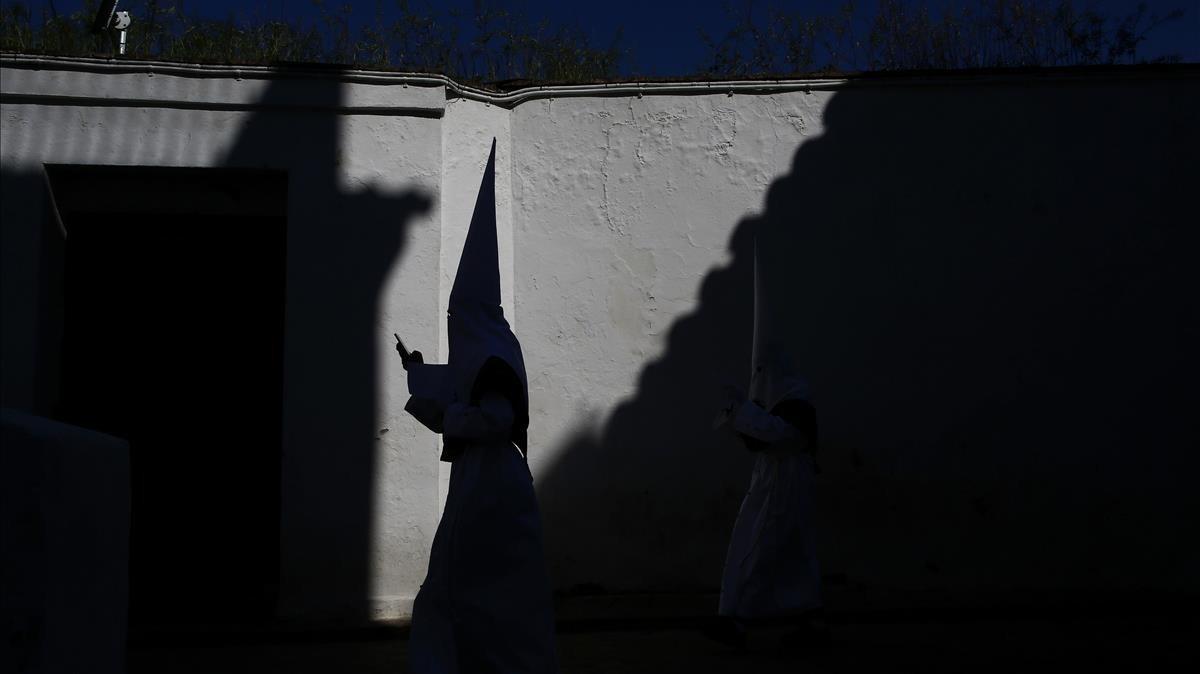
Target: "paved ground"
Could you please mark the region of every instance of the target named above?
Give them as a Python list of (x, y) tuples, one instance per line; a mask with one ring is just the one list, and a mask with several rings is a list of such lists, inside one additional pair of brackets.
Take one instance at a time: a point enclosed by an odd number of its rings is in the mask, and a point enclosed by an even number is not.
[[(787, 652), (766, 635), (756, 641), (750, 654), (738, 654), (703, 637), (696, 628), (685, 624), (620, 628), (612, 625), (581, 632), (576, 627), (558, 635), (562, 673), (626, 672), (630, 673), (697, 672), (701, 673), (784, 672), (1003, 672), (1013, 674), (1035, 671), (1132, 672), (1200, 672), (1200, 637), (1195, 620), (1154, 616), (1097, 619), (1084, 616), (1057, 620), (971, 619), (960, 622), (838, 622), (833, 625), (833, 644), (825, 654)], [(406, 643), (400, 630), (378, 630), (366, 633), (305, 637), (297, 635), (245, 643), (246, 639), (137, 646), (130, 654), (130, 674), (275, 673), (304, 674), (322, 672), (374, 674), (404, 672)]]

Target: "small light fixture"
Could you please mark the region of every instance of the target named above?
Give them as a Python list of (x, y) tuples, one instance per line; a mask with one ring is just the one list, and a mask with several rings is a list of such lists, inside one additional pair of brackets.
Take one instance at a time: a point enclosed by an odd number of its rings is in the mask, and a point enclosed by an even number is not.
[(102, 0), (98, 8), (93, 25), (93, 33), (103, 33), (108, 35), (118, 55), (126, 54), (127, 30), (131, 23), (131, 17), (128, 11), (117, 11), (116, 8), (119, 0)]

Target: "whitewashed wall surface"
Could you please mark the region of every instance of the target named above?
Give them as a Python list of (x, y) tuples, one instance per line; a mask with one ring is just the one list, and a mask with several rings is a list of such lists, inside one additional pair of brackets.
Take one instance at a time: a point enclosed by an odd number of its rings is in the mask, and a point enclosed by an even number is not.
[[(52, 417), (64, 393), (62, 274), (70, 275), (71, 219), (55, 213), (46, 165), (268, 169), (287, 176), (278, 477), (277, 548), (273, 612), (284, 617), (405, 617), (424, 573), (447, 482), (436, 438), (401, 411), (407, 391), (392, 332), (433, 359), (446, 357), (443, 314), (490, 142), (498, 140), (497, 198), (504, 306), (524, 349), (531, 390), (530, 462), (542, 508), (551, 573), (561, 595), (706, 595), (716, 591), (728, 533), (749, 478), (750, 458), (734, 437), (712, 427), (721, 385), (748, 380), (754, 240), (765, 279), (783, 300), (781, 333), (811, 383), (821, 437), (818, 486), (820, 554), (830, 606), (855, 608), (931, 602), (979, 603), (1049, 593), (1157, 596), (1199, 592), (1197, 548), (1185, 533), (1200, 510), (1197, 443), (1200, 241), (1193, 195), (1200, 182), (1200, 77), (1194, 66), (1009, 75), (543, 89), (491, 97), (441, 78), (379, 73), (225, 68), (6, 56), (0, 62), (2, 405)], [(222, 427), (222, 395), (203, 406), (184, 396), (175, 412), (180, 427)], [(237, 332), (237, 318), (181, 295), (182, 312)], [(215, 221), (187, 235), (236, 247), (237, 233)], [(206, 549), (227, 545), (216, 526), (195, 530), (190, 542)], [(203, 346), (176, 334), (180, 359)], [(153, 199), (133, 186), (112, 201)], [(178, 579), (180, 611), (192, 581)], [(218, 256), (204, 262), (218, 275), (226, 263)], [(200, 250), (187, 242), (166, 256)]]

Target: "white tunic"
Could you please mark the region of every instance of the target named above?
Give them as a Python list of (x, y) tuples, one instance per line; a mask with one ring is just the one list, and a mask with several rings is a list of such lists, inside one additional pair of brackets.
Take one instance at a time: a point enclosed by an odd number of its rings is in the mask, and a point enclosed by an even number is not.
[(737, 432), (765, 443), (767, 447), (757, 454), (749, 488), (735, 522), (724, 569), (719, 607), (719, 614), (741, 618), (764, 618), (792, 616), (820, 606), (819, 587), (820, 573), (815, 550), (815, 533), (813, 523), (814, 469), (812, 457), (804, 451), (802, 435), (798, 429), (750, 401), (745, 401), (734, 416), (733, 425)]
[(469, 441), (466, 448), (453, 462), (445, 509), (433, 542), (427, 576), (414, 603), (410, 648), (410, 670), (417, 673), (492, 672), (533, 672), (547, 674), (556, 671), (551, 590), (543, 553), (541, 522), (530, 473), (523, 457), (509, 439), (513, 420), (513, 409), (505, 397), (488, 393), (477, 407), (454, 402), (446, 408), (443, 423), (446, 437)]

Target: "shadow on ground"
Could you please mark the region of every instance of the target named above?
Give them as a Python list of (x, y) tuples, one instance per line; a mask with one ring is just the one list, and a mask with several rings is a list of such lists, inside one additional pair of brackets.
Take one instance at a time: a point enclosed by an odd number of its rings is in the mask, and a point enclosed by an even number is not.
[[(752, 652), (743, 654), (707, 640), (689, 625), (658, 624), (623, 629), (560, 633), (558, 643), (562, 674), (617, 672), (632, 674), (670, 671), (706, 673), (781, 672), (900, 672), (1167, 671), (1188, 671), (1187, 662), (1197, 663), (1191, 645), (1195, 622), (1180, 615), (1107, 615), (1086, 618), (1068, 617), (1012, 620), (986, 617), (948, 623), (934, 619), (915, 622), (836, 622), (830, 647), (824, 653), (781, 646), (775, 635), (762, 635), (751, 642)], [(313, 674), (336, 671), (351, 674), (392, 674), (405, 671), (407, 642), (392, 633), (380, 631), (362, 636), (308, 635), (301, 639), (140, 648), (131, 652), (131, 673), (196, 674), (215, 672), (270, 674)]]

